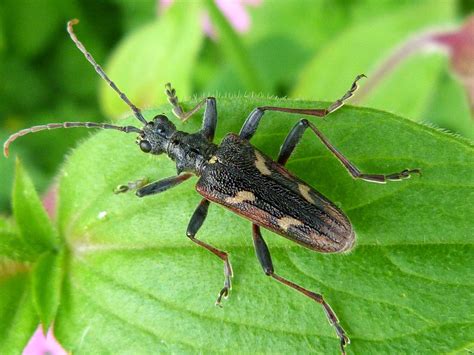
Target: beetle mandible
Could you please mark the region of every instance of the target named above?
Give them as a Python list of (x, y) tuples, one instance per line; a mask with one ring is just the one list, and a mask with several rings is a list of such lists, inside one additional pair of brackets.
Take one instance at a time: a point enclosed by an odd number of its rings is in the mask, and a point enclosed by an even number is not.
[(278, 111), (288, 113), (324, 117), (338, 109), (351, 97), (358, 87), (357, 81), (365, 75), (358, 75), (349, 90), (338, 100), (325, 109), (289, 108), (269, 106), (257, 107), (250, 113), (238, 134), (230, 133), (225, 136), (219, 146), (213, 143), (217, 120), (216, 98), (206, 97), (186, 113), (179, 103), (176, 93), (170, 84), (166, 84), (166, 94), (176, 117), (184, 122), (205, 105), (202, 127), (198, 132), (190, 134), (176, 129), (175, 125), (164, 115), (156, 115), (152, 121), (147, 121), (141, 112), (109, 78), (75, 35), (72, 27), (79, 22), (75, 19), (68, 22), (67, 29), (72, 40), (99, 74), (132, 110), (136, 118), (143, 124), (142, 128), (91, 122), (75, 122), (51, 123), (22, 130), (10, 136), (4, 144), (4, 154), (8, 157), (9, 145), (16, 139), (27, 134), (50, 129), (79, 127), (109, 129), (138, 134), (137, 143), (143, 152), (157, 155), (165, 153), (176, 163), (178, 175), (146, 184), (146, 180), (140, 180), (116, 187), (116, 194), (135, 189), (138, 197), (150, 196), (174, 187), (190, 178), (193, 174), (200, 177), (195, 188), (203, 197), (191, 218), (186, 233), (190, 240), (219, 257), (224, 263), (224, 285), (218, 295), (216, 304), (220, 305), (222, 298), (228, 296), (231, 288), (232, 267), (227, 253), (197, 239), (196, 235), (206, 218), (210, 202), (217, 203), (246, 218), (252, 222), (253, 241), (257, 257), (266, 275), (283, 284), (288, 286), (321, 304), (330, 323), (334, 328), (340, 341), (341, 352), (345, 355), (345, 347), (350, 341), (333, 310), (320, 293), (313, 292), (275, 273), (270, 253), (260, 231), (261, 227), (281, 235), (307, 248), (323, 253), (338, 253), (348, 251), (353, 247), (356, 237), (349, 219), (337, 206), (309, 185), (291, 173), (284, 167), (308, 127), (346, 168), (353, 178), (378, 183), (407, 179), (414, 173), (420, 173), (420, 169), (406, 169), (398, 173), (384, 175), (363, 173), (341, 153), (335, 148), (314, 124), (304, 118), (298, 121), (284, 140), (276, 162), (251, 145), (250, 141), (266, 111)]

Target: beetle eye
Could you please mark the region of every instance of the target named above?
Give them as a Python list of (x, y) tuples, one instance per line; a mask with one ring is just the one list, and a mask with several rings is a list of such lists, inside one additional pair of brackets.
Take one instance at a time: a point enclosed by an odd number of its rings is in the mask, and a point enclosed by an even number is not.
[(141, 140), (139, 144), (141, 150), (146, 153), (150, 152), (152, 148), (151, 144), (146, 140)]

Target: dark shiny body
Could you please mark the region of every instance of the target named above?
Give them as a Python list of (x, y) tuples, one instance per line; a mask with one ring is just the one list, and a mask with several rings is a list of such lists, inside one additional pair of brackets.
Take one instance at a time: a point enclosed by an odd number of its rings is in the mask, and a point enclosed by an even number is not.
[[(197, 191), (207, 199), (219, 204), (248, 219), (262, 227), (270, 230), (313, 250), (326, 253), (341, 252), (350, 249), (354, 241), (355, 237), (351, 224), (343, 212), (336, 207), (333, 203), (280, 165), (255, 148), (247, 141), (234, 134), (228, 134), (221, 143), (215, 154), (217, 159), (212, 163), (207, 163), (202, 169), (200, 178), (196, 187)], [(243, 200), (237, 203), (232, 203), (233, 199), (240, 191), (251, 192), (255, 198)], [(267, 174), (263, 174), (256, 166), (256, 152), (261, 156), (268, 171), (264, 170)], [(305, 186), (304, 190), (310, 202), (301, 193), (301, 186)], [(289, 223), (292, 217), (294, 224)]]

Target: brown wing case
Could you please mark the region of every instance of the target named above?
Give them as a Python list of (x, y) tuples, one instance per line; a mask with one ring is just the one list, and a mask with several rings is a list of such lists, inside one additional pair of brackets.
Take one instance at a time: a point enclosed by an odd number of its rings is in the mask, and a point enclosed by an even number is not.
[(223, 206), (261, 226), (296, 242), (308, 248), (321, 252), (342, 252), (350, 249), (354, 242), (355, 236), (348, 218), (330, 201), (303, 181), (293, 175), (283, 167), (255, 148), (247, 141), (234, 134), (228, 134), (223, 140), (216, 153), (209, 161), (204, 169), (196, 186), (197, 191), (207, 199)]

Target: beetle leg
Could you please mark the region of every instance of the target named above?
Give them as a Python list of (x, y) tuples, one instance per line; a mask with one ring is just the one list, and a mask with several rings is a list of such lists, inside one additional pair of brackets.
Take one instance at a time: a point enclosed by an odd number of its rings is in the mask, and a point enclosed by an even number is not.
[(369, 182), (382, 183), (389, 181), (396, 181), (408, 178), (415, 173), (419, 174), (421, 173), (420, 169), (406, 169), (401, 172), (383, 175), (384, 174), (369, 174), (363, 173), (341, 153), (337, 150), (314, 124), (305, 119), (303, 119), (295, 125), (286, 138), (281, 148), (278, 163), (284, 165), (301, 139), (304, 132), (307, 128), (310, 128), (326, 146), (337, 158), (344, 166), (354, 179), (361, 179)]
[(137, 197), (143, 197), (160, 193), (174, 187), (190, 178), (193, 174), (187, 173), (184, 174), (167, 178), (157, 181), (151, 183), (139, 188), (136, 192)]
[(303, 109), (295, 108), (286, 108), (282, 107), (266, 106), (255, 108), (249, 115), (241, 129), (239, 136), (245, 139), (250, 140), (255, 133), (262, 117), (266, 111), (277, 111), (295, 114), (301, 114), (322, 117), (326, 116), (333, 112), (344, 105), (345, 101), (352, 97), (358, 86), (357, 81), (366, 76), (362, 74), (356, 77), (351, 87), (341, 98), (337, 100), (326, 109), (315, 109), (307, 108)]
[(231, 289), (231, 280), (233, 273), (230, 261), (227, 253), (216, 248), (194, 237), (202, 225), (204, 221), (207, 216), (210, 201), (206, 199), (202, 199), (200, 203), (196, 209), (188, 225), (187, 232), (187, 236), (195, 243), (211, 252), (221, 259), (224, 263), (224, 273), (225, 277), (224, 286), (219, 293), (216, 301), (216, 305), (220, 306), (222, 298), (227, 298)]
[(199, 102), (196, 106), (189, 111), (185, 112), (182, 107), (179, 103), (178, 98), (176, 94), (176, 90), (172, 87), (170, 83), (165, 84), (166, 89), (165, 92), (168, 97), (168, 101), (173, 107), (173, 112), (175, 116), (179, 119), (184, 122), (191, 116), (195, 113), (204, 105), (206, 105), (206, 107), (203, 118), (203, 123), (201, 131), (206, 138), (211, 141), (213, 140), (216, 127), (217, 123), (217, 116), (216, 99), (213, 97), (208, 97)]
[(274, 270), (269, 250), (261, 234), (259, 225), (253, 224), (253, 239), (257, 257), (266, 275), (283, 284), (292, 288), (310, 298), (316, 302), (322, 305), (322, 306), (330, 324), (334, 327), (337, 334), (340, 340), (340, 345), (342, 354), (345, 354), (345, 346), (351, 342), (341, 325), (335, 313), (327, 302), (326, 302), (321, 294), (315, 293), (300, 286), (280, 276), (274, 272)]
[(146, 178), (137, 179), (139, 180), (129, 182), (126, 184), (118, 185), (114, 190), (114, 194), (124, 193), (128, 191), (140, 189), (140, 188), (145, 186), (146, 185), (150, 182), (150, 179), (145, 177)]
[[(335, 148), (316, 126), (304, 118), (295, 125), (286, 138), (284, 143), (281, 148), (280, 155), (278, 162), (284, 165), (301, 139), (305, 130), (309, 127), (344, 166), (355, 179), (361, 179), (369, 182), (382, 183), (389, 181), (396, 181), (408, 178), (413, 174), (421, 174), (420, 169), (406, 169), (400, 172), (383, 175), (384, 174), (367, 174), (360, 172), (360, 170)], [(256, 132), (261, 119), (266, 111), (279, 111), (289, 113), (310, 115), (323, 117), (340, 108), (346, 100), (353, 96), (358, 87), (357, 81), (366, 76), (362, 74), (356, 77), (350, 89), (338, 100), (333, 103), (326, 109), (307, 109), (287, 108), (266, 106), (257, 108), (253, 110), (246, 120), (240, 131), (240, 137), (244, 139), (250, 140)]]

